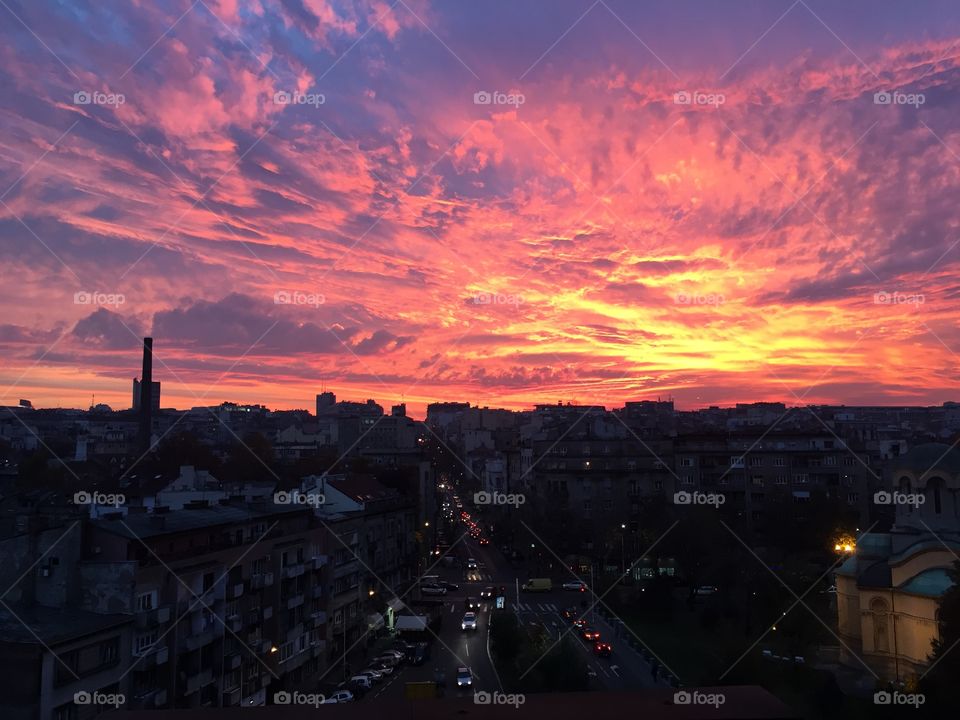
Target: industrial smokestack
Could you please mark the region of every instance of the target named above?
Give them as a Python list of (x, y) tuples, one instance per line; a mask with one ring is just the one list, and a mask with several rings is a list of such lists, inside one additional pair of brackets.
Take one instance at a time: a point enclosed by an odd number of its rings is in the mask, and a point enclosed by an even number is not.
[(141, 452), (149, 451), (152, 431), (153, 389), (152, 372), (152, 345), (153, 341), (151, 337), (144, 337), (143, 342), (143, 355), (140, 391), (140, 440)]

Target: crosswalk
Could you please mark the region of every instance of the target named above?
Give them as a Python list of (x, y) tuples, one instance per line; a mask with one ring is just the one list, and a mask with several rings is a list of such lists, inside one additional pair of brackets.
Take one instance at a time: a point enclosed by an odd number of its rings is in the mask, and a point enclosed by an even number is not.
[(555, 603), (518, 603), (511, 603), (512, 609), (516, 612), (551, 612), (555, 613), (560, 611), (560, 609)]

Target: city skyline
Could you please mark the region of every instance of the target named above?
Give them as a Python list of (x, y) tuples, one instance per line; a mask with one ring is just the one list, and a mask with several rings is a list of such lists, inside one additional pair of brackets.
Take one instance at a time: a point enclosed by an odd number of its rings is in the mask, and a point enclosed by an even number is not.
[(960, 176), (957, 98), (960, 23), (949, 4), (785, 2), (689, 3), (557, 2), (549, 13), (504, 2), (453, 8), (426, 1), (182, 2), (106, 9), (84, 2), (7, 7), (0, 119), (7, 131), (0, 152), (0, 244), (11, 282), (0, 293), (0, 405), (28, 398), (37, 406), (86, 407), (91, 400), (126, 408), (144, 334), (157, 338), (155, 374), (162, 382), (165, 408), (216, 404), (225, 398), (283, 409), (308, 408), (323, 384), (347, 399), (390, 398), (419, 415), (428, 403), (447, 399), (515, 410), (559, 401), (619, 407), (626, 401), (672, 397), (681, 409), (759, 401), (805, 404), (938, 405), (955, 397), (959, 307), (956, 291), (959, 234), (953, 214)]

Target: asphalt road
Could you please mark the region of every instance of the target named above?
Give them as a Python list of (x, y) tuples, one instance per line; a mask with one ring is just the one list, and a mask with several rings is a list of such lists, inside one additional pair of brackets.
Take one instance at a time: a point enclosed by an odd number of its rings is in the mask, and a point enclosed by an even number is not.
[[(627, 644), (624, 631), (608, 623), (595, 611), (586, 614), (588, 624), (600, 631), (603, 640), (612, 644), (614, 653), (604, 659), (593, 654), (593, 645), (581, 639), (578, 632), (560, 615), (564, 608), (573, 607), (583, 614), (593, 601), (592, 593), (560, 590), (561, 583), (574, 579), (553, 573), (554, 591), (539, 593), (518, 593), (516, 588), (528, 578), (517, 574), (524, 571), (512, 565), (492, 543), (483, 546), (468, 536), (459, 542), (450, 554), (462, 559), (473, 558), (480, 564), (477, 572), (468, 574), (465, 562), (454, 566), (439, 564), (427, 572), (459, 585), (459, 589), (444, 596), (444, 617), (439, 636), (433, 640), (431, 658), (422, 666), (403, 665), (368, 694), (363, 702), (375, 702), (379, 698), (399, 699), (403, 697), (405, 684), (409, 682), (432, 681), (439, 677), (445, 680), (444, 695), (466, 697), (477, 691), (503, 691), (489, 654), (489, 619), (494, 600), (481, 600), (477, 631), (462, 631), (461, 624), (468, 595), (480, 599), (480, 593), (487, 586), (506, 586), (506, 609), (512, 609), (524, 624), (540, 623), (559, 639), (566, 632), (579, 650), (592, 684), (597, 689), (633, 689), (667, 685), (662, 677), (654, 678), (649, 664)], [(473, 689), (457, 689), (456, 674), (458, 666), (468, 666), (473, 674)]]

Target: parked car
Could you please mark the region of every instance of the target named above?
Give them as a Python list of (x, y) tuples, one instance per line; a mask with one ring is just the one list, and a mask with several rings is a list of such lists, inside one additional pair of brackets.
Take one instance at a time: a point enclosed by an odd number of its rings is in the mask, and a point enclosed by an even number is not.
[(571, 581), (563, 583), (562, 588), (564, 590), (569, 590), (574, 591), (585, 592), (587, 589), (586, 583), (582, 581)]
[(374, 683), (378, 682), (384, 678), (384, 674), (376, 669), (377, 668), (367, 667), (358, 674), (365, 675), (369, 676)]
[(392, 675), (394, 668), (394, 666), (386, 662), (379, 660), (375, 660), (369, 667), (384, 676)]
[(695, 595), (700, 596), (707, 596), (712, 595), (718, 592), (718, 588), (714, 586), (709, 586), (706, 585), (697, 587), (695, 591)]
[(459, 590), (459, 584), (453, 583), (446, 581), (442, 581), (438, 584), (442, 587), (448, 591), (455, 591)]
[(476, 613), (472, 612), (467, 612), (463, 617), (461, 624), (462, 630), (477, 630), (477, 618)]
[(404, 661), (406, 657), (405, 653), (398, 650), (387, 649), (377, 659), (382, 659), (391, 658), (396, 662), (392, 663), (395, 665), (400, 663)]
[(462, 666), (457, 668), (457, 687), (468, 687), (472, 686), (472, 674), (470, 668), (465, 666)]
[(365, 674), (357, 674), (350, 678), (349, 682), (352, 687), (359, 688), (364, 691), (372, 689), (373, 681), (372, 677)]
[(348, 690), (340, 690), (325, 699), (324, 704), (336, 704), (350, 702), (355, 700), (354, 694)]
[(446, 595), (447, 589), (441, 585), (429, 584), (427, 585), (421, 585), (420, 587), (422, 595)]
[(430, 659), (430, 649), (429, 644), (425, 643), (418, 643), (415, 649), (412, 663), (417, 666), (423, 665), (426, 661)]

